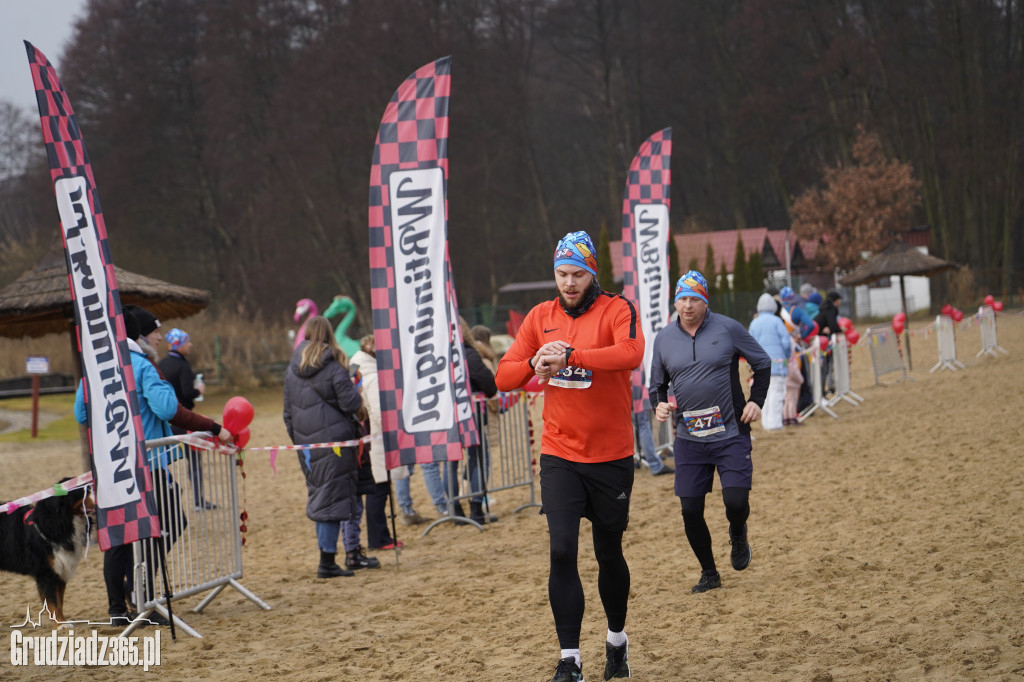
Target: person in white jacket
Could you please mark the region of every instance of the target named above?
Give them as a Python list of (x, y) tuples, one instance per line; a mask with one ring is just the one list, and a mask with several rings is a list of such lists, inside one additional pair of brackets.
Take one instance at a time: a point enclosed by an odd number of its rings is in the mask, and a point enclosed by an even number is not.
[[(402, 543), (394, 539), (388, 527), (387, 504), (390, 492), (390, 482), (385, 462), (385, 450), (382, 438), (369, 440), (369, 455), (375, 487), (375, 491), (366, 495), (365, 513), (367, 528), (367, 545), (370, 550), (388, 550), (402, 547)], [(360, 350), (354, 353), (350, 361), (350, 371), (355, 379), (368, 414), (370, 436), (381, 435), (381, 418), (374, 336), (370, 334), (360, 339)], [(395, 468), (396, 475), (408, 476), (407, 467)]]

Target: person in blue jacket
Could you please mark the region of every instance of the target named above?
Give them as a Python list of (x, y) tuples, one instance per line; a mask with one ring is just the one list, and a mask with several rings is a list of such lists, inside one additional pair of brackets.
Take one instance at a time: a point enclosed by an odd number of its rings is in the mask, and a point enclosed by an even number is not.
[[(169, 422), (178, 413), (179, 405), (173, 387), (161, 378), (157, 368), (146, 354), (138, 341), (142, 334), (140, 321), (130, 309), (124, 309), (123, 316), (144, 438), (148, 441), (173, 435)], [(148, 461), (157, 498), (168, 501), (166, 513), (160, 513), (162, 531), (166, 548), (175, 541), (188, 523), (180, 506), (180, 491), (167, 470), (172, 453), (181, 453), (181, 448), (155, 448), (148, 451)], [(104, 578), (108, 599), (108, 610), (112, 624), (126, 624), (136, 616), (127, 606), (127, 598), (133, 587), (133, 556), (131, 544), (127, 543), (107, 550), (104, 554)], [(144, 601), (154, 595), (155, 557), (154, 539), (145, 539), (144, 544), (149, 570), (149, 578)], [(76, 420), (82, 424), (88, 424), (88, 411), (81, 381), (76, 392), (74, 411)], [(162, 622), (157, 613), (148, 618), (154, 622)], [(220, 434), (230, 437), (230, 433), (223, 429)]]
[(757, 306), (758, 313), (749, 326), (749, 332), (770, 357), (772, 362), (770, 382), (762, 413), (762, 425), (765, 430), (776, 430), (783, 428), (782, 411), (785, 396), (785, 383), (788, 372), (788, 359), (791, 353), (792, 341), (788, 331), (782, 319), (776, 315), (776, 300), (769, 294), (764, 292), (759, 299)]

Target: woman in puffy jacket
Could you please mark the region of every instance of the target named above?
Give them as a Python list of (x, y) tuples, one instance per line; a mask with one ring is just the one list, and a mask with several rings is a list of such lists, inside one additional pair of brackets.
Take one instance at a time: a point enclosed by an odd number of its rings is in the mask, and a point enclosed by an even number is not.
[[(357, 423), (362, 409), (361, 398), (349, 375), (347, 358), (336, 342), (330, 322), (318, 316), (310, 319), (306, 326), (306, 340), (295, 350), (285, 376), (283, 417), (289, 436), (294, 444), (313, 444), (352, 440), (360, 437)], [(358, 468), (356, 447), (344, 447), (337, 456), (331, 448), (313, 448), (297, 451), (299, 463), (306, 480), (308, 495), (306, 514), (315, 523), (320, 555), (318, 577), (325, 578), (354, 575), (353, 571), (341, 567), (336, 563), (337, 545), (342, 523), (355, 513)]]

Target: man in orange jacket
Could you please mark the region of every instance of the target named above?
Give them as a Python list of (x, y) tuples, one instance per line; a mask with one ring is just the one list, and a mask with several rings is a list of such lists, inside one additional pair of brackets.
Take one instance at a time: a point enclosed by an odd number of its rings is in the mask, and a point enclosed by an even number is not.
[(499, 364), (495, 379), (499, 390), (508, 391), (524, 386), (535, 373), (545, 387), (540, 466), (542, 510), (548, 520), (550, 543), (549, 597), (562, 655), (552, 682), (579, 682), (582, 678), (579, 643), (584, 607), (584, 593), (577, 566), (579, 526), (583, 516), (591, 520), (595, 554), (599, 567), (598, 587), (608, 624), (604, 680), (629, 677), (628, 640), (624, 631), (630, 582), (629, 570), (622, 551), (622, 535), (626, 528), (634, 473), (630, 372), (642, 363), (644, 340), (635, 306), (621, 296), (602, 291), (597, 280), (596, 250), (587, 232), (568, 233), (555, 248), (554, 269), (558, 298), (536, 305), (526, 317), (513, 344)]

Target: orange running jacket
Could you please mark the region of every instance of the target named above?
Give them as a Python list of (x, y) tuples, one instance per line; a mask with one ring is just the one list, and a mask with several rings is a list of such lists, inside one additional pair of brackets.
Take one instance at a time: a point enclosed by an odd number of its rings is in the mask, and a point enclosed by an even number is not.
[(641, 365), (644, 349), (644, 339), (636, 307), (621, 296), (602, 291), (587, 311), (575, 319), (566, 313), (557, 299), (540, 304), (533, 308), (523, 322), (511, 347), (500, 361), (495, 378), (499, 390), (508, 391), (523, 387), (535, 373), (528, 364), (541, 345), (561, 339), (574, 349), (569, 359), (572, 378), (567, 384), (589, 385), (584, 388), (566, 388), (545, 383), (541, 452), (573, 461), (590, 463), (611, 461), (634, 455), (630, 372)]

